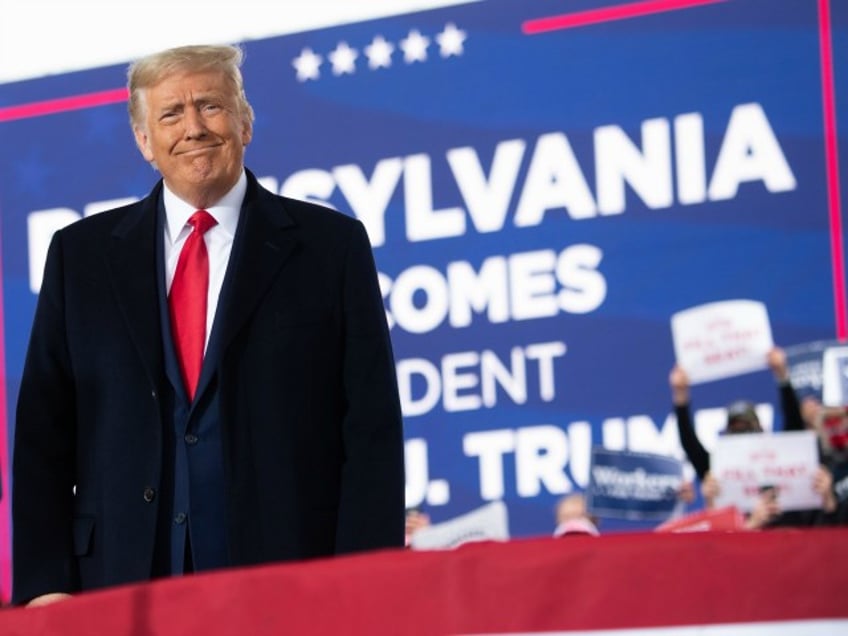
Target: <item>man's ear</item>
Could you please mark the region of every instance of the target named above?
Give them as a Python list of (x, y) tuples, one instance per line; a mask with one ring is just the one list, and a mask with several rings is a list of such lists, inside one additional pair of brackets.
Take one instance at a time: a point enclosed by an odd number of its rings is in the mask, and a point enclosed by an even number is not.
[(249, 144), (252, 139), (252, 124), (249, 119), (245, 117), (243, 120), (243, 127), (241, 136), (243, 145), (246, 146)]
[(150, 144), (149, 138), (146, 132), (139, 126), (134, 126), (133, 130), (137, 146), (144, 157), (149, 162), (153, 162), (154, 159)]

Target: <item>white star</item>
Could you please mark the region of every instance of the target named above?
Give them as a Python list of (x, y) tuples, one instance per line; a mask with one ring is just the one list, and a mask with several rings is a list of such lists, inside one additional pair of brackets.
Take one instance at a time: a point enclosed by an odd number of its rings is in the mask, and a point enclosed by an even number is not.
[(303, 82), (311, 79), (316, 81), (320, 75), (319, 68), (322, 62), (322, 57), (314, 52), (309, 48), (304, 48), (298, 57), (293, 60), (292, 64), (297, 71), (297, 80)]
[(335, 50), (327, 55), (332, 64), (332, 71), (334, 75), (351, 74), (355, 71), (355, 61), (358, 56), (357, 50), (350, 47), (346, 42), (342, 41), (337, 46)]
[(462, 55), (463, 51), (463, 43), (467, 37), (466, 32), (458, 29), (453, 23), (448, 23), (442, 32), (435, 37), (438, 42), (440, 47), (440, 55), (445, 58), (453, 55), (458, 56)]
[(411, 30), (406, 38), (400, 42), (400, 47), (404, 52), (404, 61), (408, 64), (418, 61), (422, 62), (426, 61), (427, 57), (426, 49), (429, 45), (430, 39), (424, 36), (417, 30)]
[(391, 66), (391, 57), (395, 47), (381, 36), (377, 35), (373, 40), (371, 44), (365, 47), (365, 53), (369, 60), (369, 68), (375, 69), (378, 68), (387, 68)]
[(297, 70), (297, 81), (302, 82), (312, 79), (317, 80), (321, 74), (318, 69), (321, 65), (322, 57), (309, 48), (304, 48), (297, 57), (292, 60), (292, 64)]

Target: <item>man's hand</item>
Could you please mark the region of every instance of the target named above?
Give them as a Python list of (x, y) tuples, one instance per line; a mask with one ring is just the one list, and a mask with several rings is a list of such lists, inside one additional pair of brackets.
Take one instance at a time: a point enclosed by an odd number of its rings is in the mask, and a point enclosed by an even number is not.
[(63, 601), (72, 598), (72, 595), (65, 593), (50, 593), (36, 597), (27, 603), (26, 607), (40, 607)]
[(430, 526), (430, 518), (428, 514), (415, 510), (411, 510), (406, 513), (405, 526), (405, 542), (408, 547), (411, 541), (412, 535), (420, 529)]
[(772, 371), (777, 382), (781, 383), (789, 381), (790, 377), (786, 354), (782, 348), (774, 346), (767, 355), (767, 362)]
[(780, 515), (782, 511), (777, 500), (777, 491), (773, 488), (769, 488), (760, 495), (745, 523), (745, 527), (750, 530), (757, 530), (762, 528)]
[(669, 382), (672, 393), (672, 401), (675, 406), (683, 406), (689, 404), (689, 380), (687, 374), (679, 365), (675, 364), (670, 373), (669, 378)]

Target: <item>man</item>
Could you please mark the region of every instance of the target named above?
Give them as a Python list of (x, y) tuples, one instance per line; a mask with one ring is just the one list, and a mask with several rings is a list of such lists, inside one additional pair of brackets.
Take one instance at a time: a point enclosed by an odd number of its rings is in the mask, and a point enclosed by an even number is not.
[(129, 68), (130, 118), (139, 150), (164, 177), (143, 201), (82, 220), (56, 233), (49, 251), (19, 395), (14, 456), (14, 603), (44, 604), (78, 591), (195, 571), (404, 545), (404, 486), (402, 429), (391, 347), (370, 246), (362, 224), (335, 211), (269, 194), (243, 166), (244, 151), (252, 136), (253, 113), (243, 91), (239, 48), (195, 45), (171, 50), (140, 60)]

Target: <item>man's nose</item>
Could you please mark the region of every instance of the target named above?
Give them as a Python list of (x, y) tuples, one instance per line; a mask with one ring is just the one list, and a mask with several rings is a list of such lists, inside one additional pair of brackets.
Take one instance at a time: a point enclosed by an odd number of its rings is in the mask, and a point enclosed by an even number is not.
[(206, 133), (207, 129), (200, 113), (197, 109), (191, 108), (187, 108), (184, 113), (185, 131), (185, 137), (191, 139), (203, 137)]

